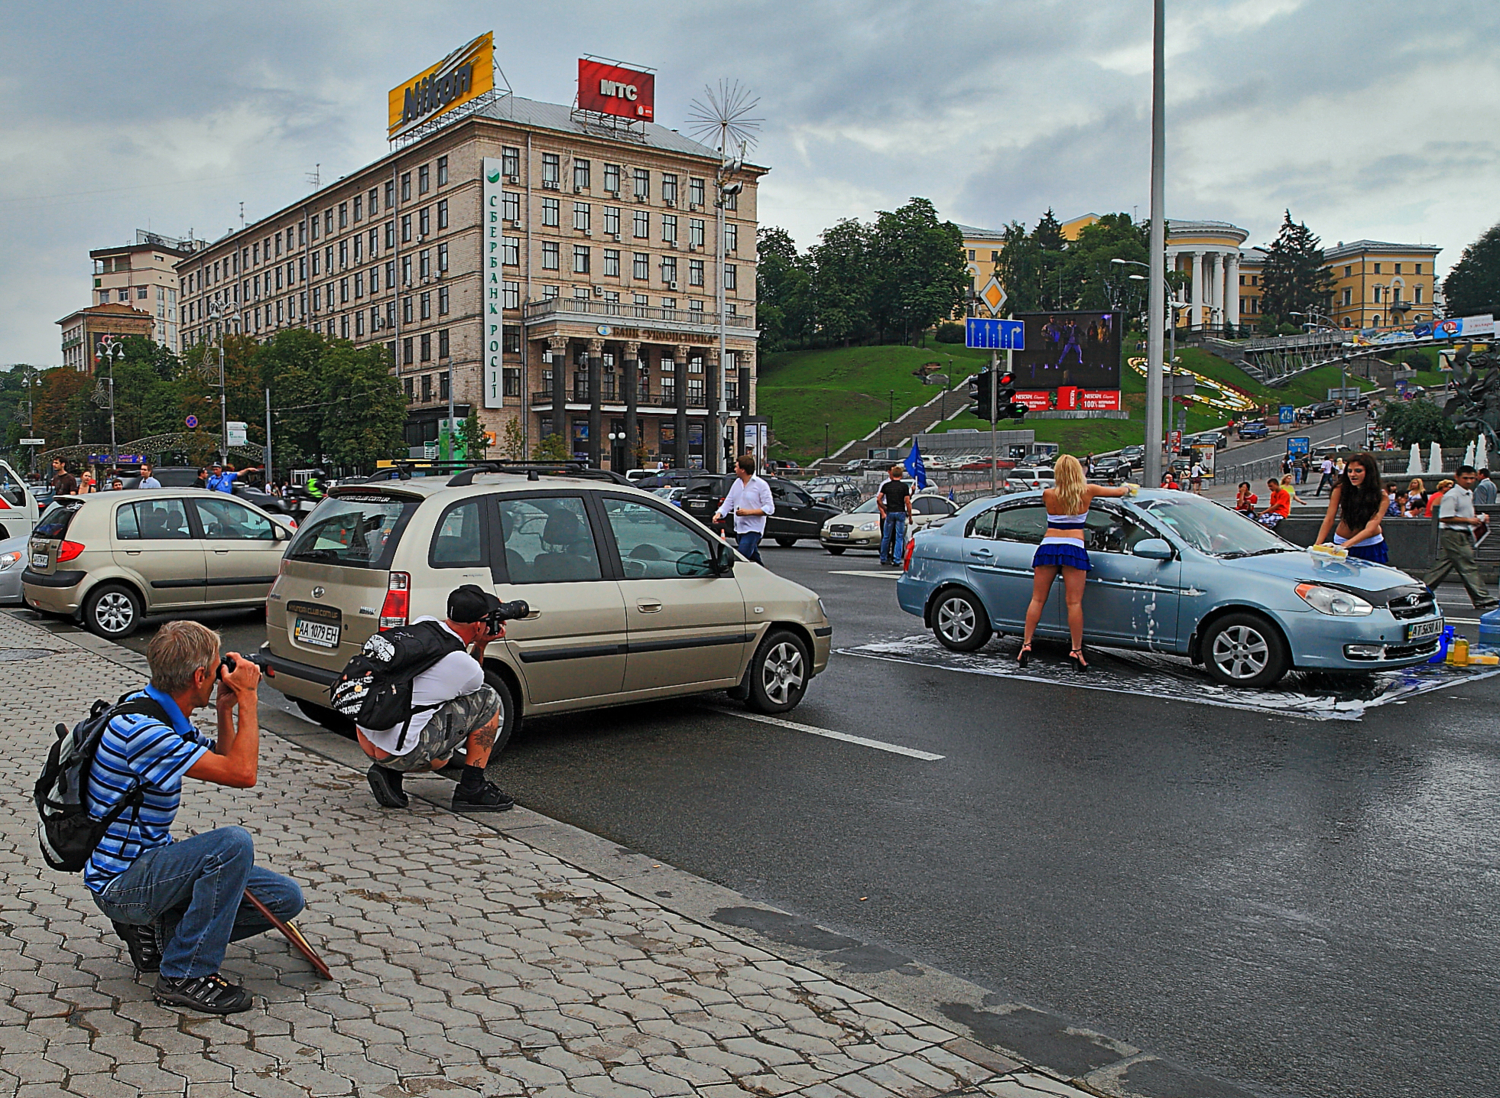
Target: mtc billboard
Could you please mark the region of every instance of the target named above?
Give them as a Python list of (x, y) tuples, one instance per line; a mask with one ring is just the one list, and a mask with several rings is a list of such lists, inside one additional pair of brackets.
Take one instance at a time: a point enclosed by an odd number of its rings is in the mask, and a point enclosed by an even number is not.
[(1069, 386), (1090, 390), (1116, 390), (1120, 389), (1121, 315), (1107, 312), (1051, 312), (1023, 314), (1015, 318), (1025, 323), (1024, 349), (1013, 352), (1012, 363), (1017, 389), (1054, 390)]
[(393, 140), (465, 103), (493, 90), (493, 32), (487, 32), (388, 93), (388, 139)]
[(648, 122), (654, 119), (654, 74), (635, 70), (593, 59), (580, 59), (578, 63), (578, 108), (583, 110)]

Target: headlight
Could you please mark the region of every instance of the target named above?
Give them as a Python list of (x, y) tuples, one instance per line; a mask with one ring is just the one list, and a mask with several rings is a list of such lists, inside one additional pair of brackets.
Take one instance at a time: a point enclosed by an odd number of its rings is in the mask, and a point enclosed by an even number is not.
[(862, 524), (857, 528), (861, 531), (875, 531), (878, 527), (878, 523), (873, 521)]
[(22, 558), (22, 553), (12, 551), (0, 555), (0, 571), (8, 570), (17, 564)]
[(1337, 589), (1309, 583), (1303, 583), (1296, 586), (1296, 593), (1306, 602), (1320, 613), (1335, 616), (1367, 616), (1373, 611), (1373, 605), (1356, 595)]

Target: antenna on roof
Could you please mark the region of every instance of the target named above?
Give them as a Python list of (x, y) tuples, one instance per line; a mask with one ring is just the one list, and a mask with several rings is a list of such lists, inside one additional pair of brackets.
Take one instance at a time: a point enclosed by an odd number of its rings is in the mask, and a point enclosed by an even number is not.
[(320, 162), (315, 164), (314, 171), (306, 174), (306, 179), (308, 183), (312, 185), (314, 189), (318, 189), (321, 185), (320, 168)]

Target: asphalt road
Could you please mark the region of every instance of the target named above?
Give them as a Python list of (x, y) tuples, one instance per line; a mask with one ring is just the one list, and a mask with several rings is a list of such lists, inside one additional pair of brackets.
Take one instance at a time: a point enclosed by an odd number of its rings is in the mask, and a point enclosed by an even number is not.
[[(1500, 1001), (1500, 845), (1494, 821), (1500, 766), (1494, 715), (1500, 677), (1369, 710), (1360, 722), (1310, 721), (1121, 692), (1113, 693), (836, 654), (792, 720), (942, 756), (929, 761), (766, 724), (690, 702), (527, 721), (493, 775), (524, 804), (824, 925), (993, 988), (996, 1003), (1026, 1002), (1263, 1095), (1396, 1097), (1500, 1092), (1500, 1055), (1492, 1036)], [(808, 546), (766, 550), (767, 564), (823, 595), (840, 649), (919, 633), (921, 623), (896, 609), (892, 575), (860, 552), (834, 558)], [(233, 648), (254, 649), (265, 630), (258, 613), (207, 617)], [(1446, 611), (1473, 618), (1460, 588), (1441, 592)], [(1089, 685), (1111, 685), (1105, 659)], [(1041, 650), (1037, 663), (1061, 662), (1061, 651)], [(143, 650), (150, 628), (127, 643)]]

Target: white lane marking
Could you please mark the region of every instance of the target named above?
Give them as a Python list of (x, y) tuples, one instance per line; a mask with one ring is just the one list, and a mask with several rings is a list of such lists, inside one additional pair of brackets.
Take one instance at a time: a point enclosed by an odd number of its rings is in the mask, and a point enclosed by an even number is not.
[(898, 571), (848, 570), (829, 570), (828, 575), (843, 575), (878, 578), (899, 579), (902, 573)]
[(821, 737), (828, 738), (925, 761), (941, 761), (945, 756), (876, 740), (814, 727), (769, 716), (709, 705), (703, 707), (725, 715), (738, 717)]

